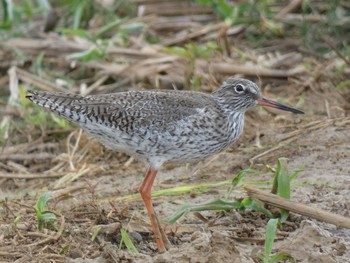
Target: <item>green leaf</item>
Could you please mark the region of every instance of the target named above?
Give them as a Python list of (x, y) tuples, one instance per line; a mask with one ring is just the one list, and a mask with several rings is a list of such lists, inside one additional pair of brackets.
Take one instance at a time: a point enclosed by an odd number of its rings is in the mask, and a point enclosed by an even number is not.
[(124, 35), (127, 34), (129, 34), (133, 32), (142, 30), (147, 26), (143, 23), (139, 22), (133, 22), (135, 23), (126, 24), (121, 26), (120, 29)]
[(117, 19), (113, 21), (112, 22), (107, 24), (100, 28), (94, 36), (95, 39), (102, 37), (105, 34), (109, 32), (115, 28), (120, 26), (126, 19)]
[(28, 18), (32, 18), (34, 15), (34, 10), (35, 12), (33, 4), (31, 0), (24, 0), (22, 4), (22, 11)]
[(56, 31), (65, 35), (71, 35), (76, 36), (90, 40), (94, 40), (93, 39), (90, 33), (87, 31), (86, 30), (77, 28), (77, 29), (59, 28)]
[(21, 216), (17, 216), (13, 222), (14, 226), (16, 227), (19, 222), (21, 218)]
[(139, 253), (137, 249), (134, 245), (132, 241), (127, 233), (124, 229), (121, 229), (122, 243), (123, 241), (126, 246), (129, 252), (136, 254), (138, 254)]
[(165, 52), (173, 54), (186, 58), (191, 58), (191, 55), (189, 51), (184, 48), (177, 46), (172, 46), (174, 47), (169, 47), (164, 49)]
[(269, 259), (272, 249), (274, 241), (276, 231), (278, 220), (279, 219), (270, 219), (268, 223), (267, 223), (265, 239), (265, 248), (264, 263), (269, 263)]
[(51, 194), (51, 192), (46, 192), (42, 194), (39, 198), (36, 203), (35, 208), (36, 209), (42, 213), (44, 212), (44, 209), (47, 203), (50, 198)]
[(243, 208), (247, 208), (257, 212), (260, 212), (271, 218), (273, 217), (273, 214), (267, 209), (263, 207), (261, 203), (256, 201), (256, 200), (249, 197), (250, 198), (246, 198), (241, 201), (241, 209)]
[(57, 218), (55, 214), (51, 212), (47, 211), (46, 211), (42, 213), (42, 220), (47, 222), (48, 221), (56, 221)]
[(272, 194), (277, 194), (278, 188), (278, 177), (280, 173), (281, 167), (278, 162), (277, 167), (274, 171), (273, 168), (269, 169), (270, 170), (273, 172), (274, 172), (274, 177), (272, 186), (271, 191)]
[(284, 197), (282, 198), (290, 199), (290, 183), (288, 169), (287, 160), (289, 159), (285, 158), (279, 158), (278, 161), (277, 171), (279, 171), (278, 176), (278, 190), (279, 196)]
[(296, 170), (294, 171), (293, 172), (289, 177), (290, 182), (291, 182), (296, 178), (297, 178), (300, 173), (300, 172), (304, 171), (305, 166), (303, 165), (301, 166)]
[(65, 57), (69, 60), (77, 60), (85, 62), (93, 60), (98, 60), (103, 59), (104, 55), (105, 55), (101, 50), (96, 48), (97, 47), (93, 47), (90, 49), (85, 51), (74, 53)]
[(194, 90), (198, 90), (201, 85), (201, 78), (202, 80), (201, 76), (197, 76), (197, 75), (193, 77), (192, 84), (192, 89)]
[[(287, 162), (287, 158), (279, 158), (277, 167), (276, 172), (276, 174), (278, 170), (278, 176), (277, 174), (278, 182), (278, 195), (286, 199), (290, 199), (290, 192), (291, 194), (290, 185), (290, 180), (289, 175)], [(283, 222), (287, 219), (289, 215), (289, 211), (288, 211), (284, 209), (280, 209), (281, 213), (281, 221)]]
[(3, 22), (0, 24), (0, 28), (6, 29), (10, 29), (12, 27), (14, 11), (13, 13), (13, 1), (11, 0), (2, 0), (3, 12)]
[(91, 238), (91, 241), (94, 241), (98, 234), (102, 228), (102, 226), (99, 226), (95, 228), (93, 234)]
[(59, 253), (60, 255), (64, 255), (68, 253), (70, 249), (70, 246), (67, 244), (63, 246)]
[(87, 2), (85, 1), (81, 1), (81, 2), (76, 8), (74, 14), (73, 28), (76, 29), (77, 29), (80, 27), (81, 19), (82, 21), (83, 11)]
[(252, 169), (247, 169), (240, 171), (233, 179), (230, 188), (229, 187), (228, 191), (225, 196), (225, 200), (227, 200), (230, 196), (233, 190), (239, 186), (242, 182), (245, 175), (247, 174), (251, 174), (258, 173), (258, 172)]
[(268, 262), (271, 263), (286, 262), (284, 261), (288, 260), (293, 263), (295, 263), (297, 262), (294, 257), (285, 252), (279, 252), (275, 255), (271, 256)]
[(233, 7), (228, 3), (224, 0), (219, 0), (216, 2), (218, 2), (216, 6), (217, 13), (223, 17), (224, 18), (231, 18), (233, 15)]
[(171, 224), (175, 223), (176, 221), (186, 213), (195, 211), (199, 211), (218, 210), (228, 210), (233, 209), (240, 208), (241, 204), (241, 203), (237, 201), (233, 202), (228, 202), (221, 199), (215, 199), (215, 200), (208, 202), (200, 204), (186, 204), (184, 205), (167, 220)]
[(64, 129), (68, 127), (69, 125), (68, 121), (67, 121), (64, 119), (52, 113), (51, 112), (51, 117), (55, 124), (56, 123), (59, 127), (60, 128)]
[(197, 3), (205, 5), (209, 5), (213, 4), (213, 0), (196, 0)]

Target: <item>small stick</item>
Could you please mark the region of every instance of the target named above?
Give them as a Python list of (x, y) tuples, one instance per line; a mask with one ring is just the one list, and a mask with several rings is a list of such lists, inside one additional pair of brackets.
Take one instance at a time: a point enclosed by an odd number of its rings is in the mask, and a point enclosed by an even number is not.
[(301, 0), (291, 0), (288, 5), (281, 9), (279, 13), (276, 16), (276, 18), (283, 18), (286, 14), (290, 13), (299, 8), (302, 2)]
[(32, 173), (28, 174), (18, 173), (10, 173), (0, 172), (0, 178), (15, 179), (35, 179), (48, 178), (52, 178), (61, 177), (65, 175), (66, 174), (62, 172), (58, 173), (52, 173), (48, 174), (42, 173)]
[(208, 25), (201, 27), (203, 28), (198, 29), (194, 32), (189, 33), (184, 35), (182, 35), (176, 38), (172, 38), (166, 41), (164, 41), (163, 45), (165, 46), (169, 46), (179, 44), (186, 41), (192, 40), (193, 38), (197, 38), (207, 34), (214, 31), (219, 31), (222, 27), (226, 27), (226, 25), (223, 21), (222, 23), (220, 23), (212, 25)]
[(70, 187), (67, 187), (62, 189), (56, 190), (51, 192), (51, 197), (53, 200), (54, 198), (56, 202), (60, 200), (59, 199), (65, 196), (74, 192), (79, 191), (83, 189), (86, 189), (87, 187), (85, 183), (81, 183)]
[(55, 85), (48, 81), (35, 75), (28, 72), (24, 70), (18, 68), (14, 68), (18, 78), (19, 79), (26, 83), (31, 84), (32, 84), (39, 87), (44, 90), (52, 92), (53, 91), (66, 92), (66, 90), (65, 89)]
[(252, 65), (236, 64), (224, 62), (217, 62), (209, 63), (204, 60), (198, 59), (196, 62), (196, 66), (199, 68), (207, 68), (209, 67), (212, 72), (218, 74), (226, 74), (230, 75), (237, 74), (241, 74), (249, 76), (284, 78), (292, 77), (306, 72), (302, 69), (296, 68), (295, 69), (287, 70), (274, 69), (264, 68), (258, 65)]
[(268, 204), (276, 207), (285, 209), (298, 214), (307, 216), (318, 220), (336, 225), (338, 227), (350, 228), (350, 219), (343, 216), (334, 214), (319, 208), (310, 207), (310, 206), (285, 199), (273, 194), (268, 193), (264, 191), (249, 187), (244, 187), (244, 188), (249, 196), (260, 200)]
[(59, 230), (54, 236), (50, 236), (43, 240), (30, 244), (26, 245), (26, 247), (32, 247), (45, 244), (50, 242), (57, 241), (61, 236), (63, 232), (65, 224), (65, 219), (62, 215), (61, 220), (61, 224)]
[(332, 49), (333, 49), (338, 56), (348, 65), (350, 65), (350, 61), (343, 55), (337, 47), (336, 45), (330, 38), (326, 37), (323, 36), (322, 38), (327, 45)]
[(42, 153), (32, 153), (28, 154), (24, 153), (18, 153), (6, 155), (1, 155), (0, 153), (0, 159), (1, 161), (8, 160), (18, 161), (33, 160), (44, 160), (53, 159), (56, 155), (50, 153), (44, 152), (40, 152)]

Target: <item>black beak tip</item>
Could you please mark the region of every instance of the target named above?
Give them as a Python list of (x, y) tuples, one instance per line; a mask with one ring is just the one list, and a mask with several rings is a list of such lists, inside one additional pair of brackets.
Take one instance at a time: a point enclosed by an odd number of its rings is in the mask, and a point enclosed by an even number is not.
[(294, 113), (299, 114), (305, 114), (305, 112), (301, 110), (297, 109), (295, 109)]

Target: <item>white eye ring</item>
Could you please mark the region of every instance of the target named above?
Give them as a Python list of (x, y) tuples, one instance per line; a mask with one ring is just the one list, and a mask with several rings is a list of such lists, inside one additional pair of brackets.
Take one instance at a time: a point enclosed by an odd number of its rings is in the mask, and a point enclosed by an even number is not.
[(244, 92), (245, 89), (243, 85), (239, 84), (237, 84), (234, 88), (236, 93), (240, 94)]

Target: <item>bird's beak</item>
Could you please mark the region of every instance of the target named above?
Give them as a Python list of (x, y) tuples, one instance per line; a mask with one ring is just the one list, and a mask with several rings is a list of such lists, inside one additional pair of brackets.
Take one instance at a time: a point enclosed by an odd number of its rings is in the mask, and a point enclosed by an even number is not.
[(298, 114), (304, 114), (304, 112), (298, 109), (287, 106), (271, 100), (267, 99), (263, 97), (258, 99), (257, 100), (257, 105), (262, 106), (274, 108), (286, 111), (289, 111)]

